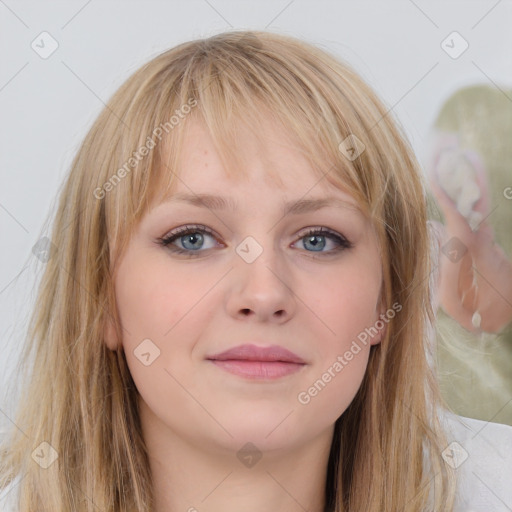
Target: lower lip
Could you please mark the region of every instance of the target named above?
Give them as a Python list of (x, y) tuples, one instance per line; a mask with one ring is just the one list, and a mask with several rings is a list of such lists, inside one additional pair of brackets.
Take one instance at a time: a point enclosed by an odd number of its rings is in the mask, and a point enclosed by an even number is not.
[(237, 360), (210, 360), (217, 366), (230, 373), (248, 378), (257, 379), (277, 379), (294, 373), (300, 370), (305, 364), (277, 361), (259, 361)]

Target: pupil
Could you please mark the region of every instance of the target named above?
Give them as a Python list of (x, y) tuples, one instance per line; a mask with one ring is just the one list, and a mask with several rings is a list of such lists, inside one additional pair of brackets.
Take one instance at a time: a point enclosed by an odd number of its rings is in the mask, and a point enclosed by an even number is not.
[(310, 243), (311, 244), (313, 248), (317, 248), (322, 249), (324, 246), (325, 244), (326, 243), (319, 240), (320, 238), (321, 240), (322, 236), (315, 235), (308, 237), (308, 243)]
[[(187, 242), (192, 245), (192, 246), (201, 241), (202, 237), (203, 236), (197, 233), (192, 233), (194, 234), (189, 234), (185, 239), (185, 243), (187, 243)], [(198, 248), (196, 247), (191, 247), (194, 248)]]

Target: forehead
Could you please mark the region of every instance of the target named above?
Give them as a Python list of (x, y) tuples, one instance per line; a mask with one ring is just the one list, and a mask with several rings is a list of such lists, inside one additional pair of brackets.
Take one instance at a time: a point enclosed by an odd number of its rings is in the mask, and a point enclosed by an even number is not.
[(237, 203), (233, 196), (248, 194), (252, 195), (265, 194), (280, 195), (284, 203), (287, 197), (294, 198), (302, 197), (301, 204), (295, 205), (295, 209), (307, 208), (309, 203), (327, 202), (331, 199), (342, 201), (348, 206), (358, 209), (358, 203), (343, 185), (338, 176), (335, 180), (333, 165), (325, 160), (322, 165), (316, 165), (311, 161), (292, 135), (271, 119), (267, 118), (261, 124), (257, 130), (243, 123), (238, 124), (235, 144), (228, 147), (219, 148), (204, 124), (197, 120), (190, 120), (185, 128), (175, 171), (176, 178), (174, 186), (169, 190), (164, 199), (175, 197), (194, 203), (193, 195), (223, 196), (219, 203), (218, 198), (202, 198), (211, 204), (235, 210)]

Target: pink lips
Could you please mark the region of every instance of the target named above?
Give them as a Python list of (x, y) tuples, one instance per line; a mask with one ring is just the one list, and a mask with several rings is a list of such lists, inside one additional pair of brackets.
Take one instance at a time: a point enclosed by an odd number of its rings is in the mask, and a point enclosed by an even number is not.
[(215, 365), (231, 373), (241, 376), (254, 379), (276, 379), (299, 371), (306, 363), (297, 355), (282, 347), (275, 345), (268, 347), (261, 347), (251, 344), (244, 344), (206, 358), (212, 361)]

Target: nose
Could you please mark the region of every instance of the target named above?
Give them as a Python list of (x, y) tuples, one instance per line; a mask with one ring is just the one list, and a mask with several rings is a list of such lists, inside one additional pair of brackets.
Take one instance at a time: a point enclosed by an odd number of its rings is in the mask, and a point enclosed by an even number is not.
[(262, 253), (250, 264), (237, 254), (235, 256), (235, 262), (233, 271), (229, 273), (229, 291), (226, 306), (229, 314), (239, 319), (251, 319), (258, 322), (286, 323), (295, 314), (296, 304), (296, 296), (292, 289), (292, 280), (290, 271), (286, 267), (284, 260), (274, 250), (265, 248)]

